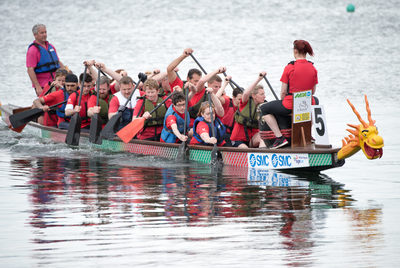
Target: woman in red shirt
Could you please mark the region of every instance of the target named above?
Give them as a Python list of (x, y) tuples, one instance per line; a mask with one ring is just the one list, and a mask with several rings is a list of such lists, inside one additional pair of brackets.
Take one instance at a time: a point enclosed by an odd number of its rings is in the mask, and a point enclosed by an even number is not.
[[(312, 48), (308, 42), (304, 40), (295, 40), (293, 43), (294, 47), (293, 49), (295, 60), (289, 63), (285, 68), (280, 81), (282, 82), (281, 93), (281, 100), (277, 100), (266, 103), (260, 107), (262, 118), (266, 122), (277, 138), (271, 148), (276, 149), (285, 146), (288, 142), (281, 132), (278, 125), (274, 114), (284, 115), (288, 115), (292, 112), (293, 106), (293, 93), (306, 90), (312, 90), (312, 94), (314, 95), (318, 81), (317, 75), (317, 71), (313, 65), (313, 63), (306, 60), (306, 55), (314, 56)], [(314, 97), (312, 103), (315, 104), (315, 100)]]

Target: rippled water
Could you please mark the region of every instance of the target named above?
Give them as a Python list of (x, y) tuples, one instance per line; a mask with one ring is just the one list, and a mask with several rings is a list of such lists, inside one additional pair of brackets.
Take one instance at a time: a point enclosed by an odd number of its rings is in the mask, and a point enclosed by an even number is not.
[[(34, 23), (41, 22), (47, 24), (48, 40), (55, 45), (63, 62), (76, 72), (82, 72), (82, 60), (94, 58), (114, 69), (124, 67), (133, 77), (140, 71), (158, 68), (163, 69), (187, 47), (193, 47), (197, 58), (208, 71), (224, 64), (236, 82), (243, 86), (249, 85), (260, 70), (266, 70), (272, 86), (278, 91), (279, 79), (285, 64), (292, 60), (291, 42), (295, 39), (308, 39), (316, 52), (313, 60), (319, 73), (318, 96), (325, 107), (331, 143), (339, 147), (346, 132), (346, 123), (358, 124), (357, 119), (345, 101), (349, 97), (365, 119), (363, 93), (368, 95), (373, 117), (385, 141), (384, 156), (381, 160), (369, 161), (360, 153), (347, 160), (344, 167), (323, 172), (320, 176), (277, 173), (225, 167), (219, 171), (200, 164), (183, 164), (157, 158), (98, 152), (83, 146), (78, 150), (33, 137), (26, 133), (15, 134), (0, 122), (0, 228), (0, 261), (2, 267), (64, 267), (68, 265), (83, 267), (127, 266), (156, 267), (174, 266), (261, 267), (297, 266), (320, 267), (395, 267), (399, 261), (400, 235), (398, 224), (400, 147), (398, 115), (400, 58), (398, 50), (400, 25), (398, 1), (354, 1), (356, 13), (346, 13), (347, 2), (341, 1), (222, 1), (134, 1), (103, 1), (69, 1), (54, 5), (54, 1), (0, 1), (1, 34), (0, 51), (0, 102), (29, 105), (35, 96), (24, 66), (27, 45), (33, 40), (31, 29)], [(180, 65), (182, 77), (195, 63), (188, 58)], [(267, 88), (267, 100), (273, 99)]]

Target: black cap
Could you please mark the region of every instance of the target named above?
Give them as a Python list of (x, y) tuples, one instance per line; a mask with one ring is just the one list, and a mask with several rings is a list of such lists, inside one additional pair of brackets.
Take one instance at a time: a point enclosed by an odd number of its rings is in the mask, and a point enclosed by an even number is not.
[(68, 74), (66, 77), (65, 82), (71, 82), (78, 83), (78, 79), (76, 75), (74, 74)]

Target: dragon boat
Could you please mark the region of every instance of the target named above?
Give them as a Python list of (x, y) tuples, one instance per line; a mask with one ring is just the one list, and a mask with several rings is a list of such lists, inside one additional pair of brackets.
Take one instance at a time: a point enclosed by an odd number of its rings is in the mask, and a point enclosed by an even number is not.
[[(366, 109), (368, 114), (368, 123), (363, 120), (351, 102), (347, 100), (361, 124), (357, 125), (347, 124), (354, 129), (347, 129), (351, 134), (343, 139), (341, 148), (334, 148), (330, 145), (320, 145), (310, 142), (311, 121), (309, 125), (309, 131), (304, 131), (304, 127), (300, 127), (300, 134), (293, 131), (295, 127), (288, 129), (287, 119), (277, 119), (284, 135), (291, 140), (292, 146), (278, 149), (254, 148), (245, 149), (226, 147), (219, 147), (220, 162), (226, 165), (251, 168), (252, 169), (271, 169), (289, 171), (319, 172), (323, 170), (343, 166), (347, 158), (362, 150), (366, 157), (371, 160), (382, 157), (383, 138), (378, 133), (375, 122), (372, 118), (367, 97), (365, 96)], [(134, 139), (129, 142), (125, 143), (117, 137), (110, 139), (103, 139), (101, 144), (89, 143), (89, 133), (82, 132), (80, 136), (80, 144), (88, 144), (95, 149), (117, 152), (127, 152), (135, 154), (156, 156), (171, 159), (177, 159), (179, 144), (171, 144), (167, 143)], [(52, 127), (43, 126), (35, 122), (30, 122), (25, 127), (26, 131), (39, 137), (50, 139), (55, 142), (65, 143), (67, 131)], [(189, 160), (207, 164), (211, 164), (213, 146), (189, 145)], [(0, 105), (0, 109), (3, 121), (12, 129), (9, 118), (13, 114), (18, 113), (22, 108), (11, 104)], [(271, 131), (260, 123), (261, 136), (268, 146), (271, 142)], [(295, 145), (295, 140), (300, 140), (300, 144)], [(293, 117), (293, 121), (298, 120)]]

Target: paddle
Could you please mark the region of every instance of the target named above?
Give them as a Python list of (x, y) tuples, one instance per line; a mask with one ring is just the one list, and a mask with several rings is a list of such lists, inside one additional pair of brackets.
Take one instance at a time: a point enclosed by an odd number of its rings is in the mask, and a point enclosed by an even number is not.
[[(211, 152), (211, 163), (212, 165), (216, 165), (218, 162), (219, 155), (219, 151), (216, 143), (215, 143)], [(212, 136), (216, 138), (217, 138), (215, 134), (214, 123), (212, 107), (212, 104), (210, 94), (208, 94), (209, 109), (210, 109), (211, 120)]]
[[(98, 113), (96, 113), (92, 115), (91, 120), (89, 135), (89, 141), (92, 143), (98, 144), (102, 144), (102, 138), (100, 137), (100, 133), (102, 129), (102, 122), (101, 118)], [(97, 95), (96, 106), (99, 106), (99, 100), (100, 92), (99, 94), (100, 78), (100, 73), (101, 71), (99, 67), (98, 69), (98, 73), (96, 85)]]
[[(24, 111), (32, 109), (32, 106), (28, 106), (30, 107), (25, 107), (17, 108), (12, 110), (12, 114), (16, 114)], [(21, 133), (24, 128), (25, 128), (26, 124), (23, 125), (17, 128), (12, 127), (11, 123), (9, 126), (9, 128), (13, 131), (14, 131), (18, 133)], [(0, 114), (1, 116), (1, 112)]]
[[(234, 86), (233, 88), (232, 84), (237, 88), (241, 90), (243, 93), (242, 87), (241, 87), (235, 82), (231, 79), (230, 78), (229, 83), (232, 89), (234, 89)], [(226, 78), (227, 76), (226, 72), (223, 72), (223, 74)]]
[[(9, 118), (11, 125), (14, 129), (18, 129), (19, 127), (24, 126), (29, 122), (36, 119), (44, 113), (43, 109), (39, 108), (35, 108), (27, 110), (26, 110), (9, 116)], [(51, 111), (52, 110), (55, 109), (60, 105), (61, 105), (67, 102), (65, 101), (64, 101), (49, 107)]]
[(191, 52), (190, 54), (189, 54), (199, 67), (203, 72), (204, 74), (208, 74), (207, 73), (205, 70), (200, 64), (197, 60), (193, 55)]
[(147, 78), (146, 74), (141, 73), (138, 74), (139, 80), (136, 84), (131, 94), (124, 105), (119, 107), (118, 112), (114, 115), (111, 118), (100, 133), (100, 136), (107, 139), (113, 139), (115, 134), (116, 133), (119, 126), (122, 115), (126, 108), (126, 106), (130, 101), (132, 97), (140, 83), (141, 82), (145, 82)]
[[(205, 70), (200, 64), (197, 60), (193, 55), (194, 54), (189, 54), (199, 67), (206, 75), (208, 73)], [(233, 87), (231, 83), (233, 83), (237, 88), (242, 89), (239, 85), (232, 80), (229, 81), (231, 82), (229, 82), (233, 90)], [(226, 72), (223, 72), (223, 73), (225, 77), (227, 76)]]
[[(126, 126), (116, 133), (120, 138), (123, 142), (127, 143), (136, 136), (136, 135), (139, 131), (143, 129), (145, 122), (146, 118), (136, 118)], [(151, 114), (164, 104), (167, 100), (171, 98), (173, 93), (171, 93), (160, 103), (153, 109), (149, 112)]]
[(264, 77), (263, 77), (268, 85), (276, 100), (278, 100), (278, 98), (272, 87), (269, 82), (267, 78), (266, 77), (265, 75)]
[[(74, 114), (71, 118), (69, 123), (68, 130), (65, 141), (68, 145), (72, 145), (76, 146), (79, 145), (80, 134), (81, 128), (81, 124), (82, 120), (80, 116), (80, 112)], [(83, 93), (84, 81), (85, 83), (87, 72), (86, 74), (88, 66), (87, 68), (86, 64), (85, 67), (82, 81), (81, 82), (80, 92), (79, 96), (78, 105), (76, 106), (81, 106), (81, 101)]]
[[(187, 147), (187, 141), (182, 141), (182, 142), (179, 147), (177, 157), (177, 159), (184, 161), (188, 159), (189, 153), (189, 151)], [(189, 88), (186, 88), (185, 91), (185, 102), (184, 121), (184, 136), (186, 136), (187, 124), (187, 117), (186, 119), (188, 108), (188, 96)]]

